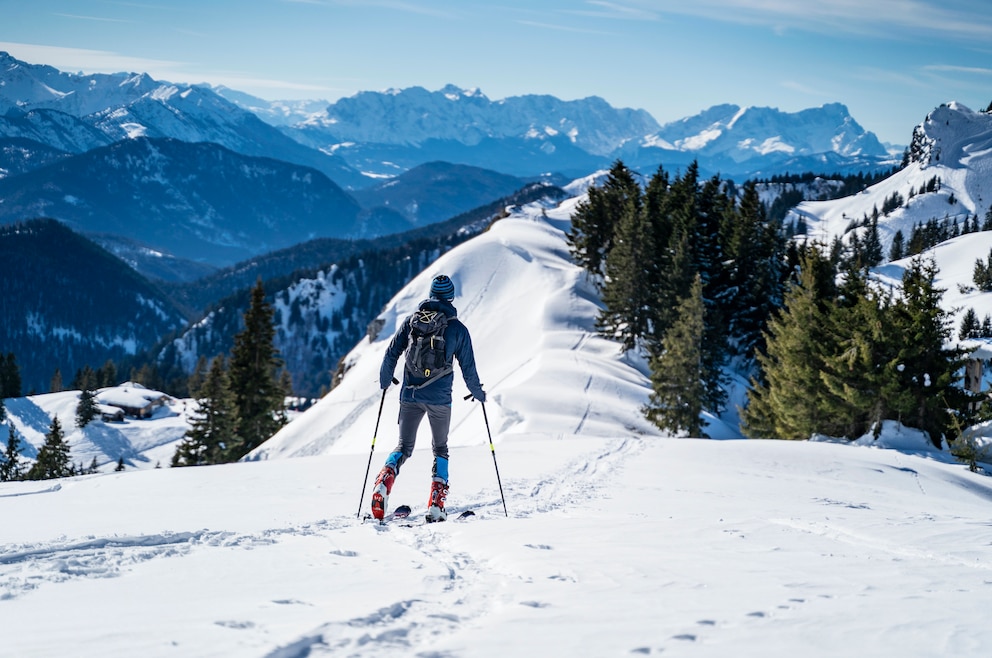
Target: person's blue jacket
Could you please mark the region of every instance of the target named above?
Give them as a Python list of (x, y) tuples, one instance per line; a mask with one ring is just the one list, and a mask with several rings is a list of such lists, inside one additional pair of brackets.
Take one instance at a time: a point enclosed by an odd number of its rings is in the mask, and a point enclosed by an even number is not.
[[(446, 357), (450, 362), (453, 357), (457, 359), (465, 382), (472, 395), (481, 402), (485, 402), (485, 394), (479, 381), (471, 339), (468, 329), (457, 318), (457, 312), (450, 302), (434, 299), (429, 299), (420, 303), (419, 310), (439, 310), (449, 318), (444, 335)], [(446, 374), (427, 386), (415, 388), (426, 380), (410, 373), (405, 366), (400, 397), (401, 401), (443, 405), (450, 405), (452, 401), (453, 372)], [(401, 325), (391, 340), (383, 359), (380, 371), (380, 387), (385, 390), (392, 381), (395, 367), (409, 344), (410, 334), (409, 316)]]

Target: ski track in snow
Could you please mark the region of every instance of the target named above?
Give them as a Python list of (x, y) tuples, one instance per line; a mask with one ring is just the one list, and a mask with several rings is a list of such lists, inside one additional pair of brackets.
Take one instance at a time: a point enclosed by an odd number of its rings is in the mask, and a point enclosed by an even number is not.
[[(418, 552), (423, 561), (437, 566), (447, 575), (436, 582), (424, 582), (432, 592), (430, 599), (402, 599), (388, 603), (372, 614), (326, 623), (295, 640), (267, 654), (266, 658), (299, 658), (324, 655), (371, 656), (390, 655), (413, 655), (436, 640), (466, 628), (501, 604), (516, 604), (534, 607), (544, 607), (540, 601), (506, 601), (501, 584), (508, 579), (528, 578), (527, 574), (503, 571), (454, 547), (448, 536), (448, 528), (463, 523), (484, 522), (486, 516), (503, 516), (502, 500), (480, 496), (465, 503), (464, 507), (476, 511), (480, 520), (451, 521), (446, 524), (405, 527), (401, 520), (385, 525), (372, 525), (379, 533)], [(643, 449), (640, 439), (627, 437), (606, 442), (603, 447), (573, 462), (556, 474), (539, 482), (510, 480), (504, 484), (508, 507), (514, 517), (521, 518), (563, 510), (577, 497), (591, 498), (610, 484), (611, 477), (627, 458)], [(551, 550), (547, 545), (527, 546), (536, 550)]]
[(277, 542), (280, 536), (322, 534), (326, 531), (347, 525), (343, 522), (335, 526), (325, 521), (293, 527), (269, 529), (257, 534), (202, 530), (131, 536), (91, 537), (54, 543), (7, 545), (0, 554), (0, 600), (8, 600), (47, 584), (58, 583), (77, 578), (110, 578), (118, 576), (140, 563), (155, 559), (183, 556), (200, 549), (240, 547), (248, 549)]
[[(495, 485), (465, 501), (464, 508), (476, 511), (477, 517), (445, 524), (404, 527), (400, 520), (384, 526), (369, 524), (369, 529), (416, 552), (425, 565), (424, 596), (387, 602), (380, 610), (351, 618), (327, 622), (266, 654), (272, 658), (291, 658), (344, 653), (356, 656), (414, 652), (466, 626), (503, 604), (542, 607), (542, 602), (502, 600), (513, 596), (500, 583), (528, 577), (525, 573), (503, 571), (457, 548), (457, 542), (450, 541), (451, 530), (462, 524), (485, 522), (485, 517), (503, 517), (503, 504)], [(340, 541), (341, 531), (355, 528), (356, 520), (349, 516), (248, 533), (204, 529), (143, 535), (70, 538), (52, 542), (3, 546), (0, 553), (0, 600), (9, 600), (39, 588), (77, 579), (120, 577), (143, 563), (154, 560), (188, 556), (195, 551), (245, 549), (274, 544), (287, 537), (308, 535)], [(503, 484), (509, 510), (516, 519), (563, 511), (576, 498), (589, 499), (599, 495), (627, 459), (644, 448), (639, 437), (611, 439), (552, 475), (535, 483), (532, 479), (507, 480)], [(342, 548), (331, 554), (353, 556), (353, 552)], [(216, 622), (234, 628), (238, 622)], [(538, 545), (535, 550), (551, 548)]]

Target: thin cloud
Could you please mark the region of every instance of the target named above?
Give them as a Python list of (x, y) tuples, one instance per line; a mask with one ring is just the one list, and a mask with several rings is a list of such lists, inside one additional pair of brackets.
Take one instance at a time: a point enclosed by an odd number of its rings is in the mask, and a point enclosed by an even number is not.
[(790, 0), (695, 0), (691, 3), (678, 0), (643, 0), (637, 5), (655, 11), (693, 15), (720, 21), (753, 25), (764, 25), (780, 31), (785, 28), (824, 33), (872, 34), (879, 37), (898, 38), (908, 31), (917, 34), (940, 34), (970, 39), (992, 39), (992, 21), (988, 21), (988, 8), (985, 0), (874, 0), (821, 0), (815, 3)]
[(300, 83), (249, 76), (235, 71), (211, 71), (194, 62), (146, 59), (122, 55), (114, 52), (11, 42), (0, 42), (0, 50), (25, 61), (49, 65), (66, 72), (99, 73), (134, 72), (146, 73), (158, 81), (180, 84), (195, 84), (202, 83), (225, 86), (234, 89), (252, 89), (259, 93), (270, 92), (265, 96), (275, 98), (295, 97), (305, 93), (315, 93), (328, 96), (338, 96), (346, 90), (325, 85)]
[(591, 10), (571, 10), (564, 13), (589, 17), (628, 20), (649, 21), (656, 21), (660, 19), (659, 13), (647, 9), (600, 0), (588, 0), (587, 4), (597, 9)]
[(53, 12), (52, 15), (65, 18), (76, 20), (119, 23), (133, 23), (134, 21), (123, 19), (104, 17), (91, 16), (72, 14)]
[(970, 67), (950, 65), (929, 65), (924, 67), (924, 70), (930, 72), (943, 72), (960, 73), (984, 75), (992, 75), (992, 69), (979, 67)]
[(167, 71), (174, 73), (190, 67), (189, 63), (170, 60), (161, 60), (133, 57), (109, 51), (96, 50), (11, 42), (0, 42), (0, 49), (8, 52), (13, 56), (32, 63), (43, 63), (65, 71), (83, 71), (89, 73), (101, 73), (127, 71), (147, 72), (154, 77), (170, 78), (157, 72)]
[(329, 6), (341, 6), (366, 8), (375, 7), (436, 18), (445, 19), (457, 18), (454, 13), (447, 11), (400, 0), (281, 0), (285, 2)]
[(613, 33), (603, 31), (576, 27), (525, 20), (517, 20), (516, 23), (527, 26), (542, 29), (566, 32), (586, 34), (609, 35)]

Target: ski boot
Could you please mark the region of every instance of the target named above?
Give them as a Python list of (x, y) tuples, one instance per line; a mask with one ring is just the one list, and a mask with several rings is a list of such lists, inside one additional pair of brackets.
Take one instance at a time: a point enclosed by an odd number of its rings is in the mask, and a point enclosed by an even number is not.
[(396, 471), (390, 466), (386, 465), (382, 469), (377, 477), (372, 494), (372, 514), (374, 518), (381, 521), (384, 517), (388, 502), (388, 498), (396, 476)]
[(445, 501), (449, 489), (446, 481), (438, 477), (433, 477), (426, 518), (426, 523), (441, 522), (446, 521), (447, 515), (445, 508)]

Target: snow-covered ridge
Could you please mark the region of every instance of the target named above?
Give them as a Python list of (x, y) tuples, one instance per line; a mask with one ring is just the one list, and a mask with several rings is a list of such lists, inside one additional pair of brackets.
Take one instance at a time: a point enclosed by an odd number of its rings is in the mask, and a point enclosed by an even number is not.
[(430, 140), (449, 140), (471, 145), (488, 138), (527, 137), (540, 140), (546, 136), (565, 135), (574, 143), (588, 152), (599, 155), (609, 155), (623, 142), (643, 136), (659, 128), (657, 123), (645, 110), (617, 109), (598, 97), (567, 101), (546, 95), (527, 95), (492, 101), (478, 89), (460, 89), (452, 84), (434, 92), (416, 87), (378, 92), (366, 91), (339, 100), (328, 106), (324, 115), (312, 117), (302, 125), (326, 129), (340, 141), (367, 142), (385, 144), (417, 144)]
[(833, 103), (792, 113), (768, 107), (741, 107), (733, 104), (715, 106), (695, 116), (666, 124), (655, 133), (644, 138), (642, 146), (665, 148), (666, 143), (676, 150), (696, 152), (702, 155), (722, 155), (738, 162), (776, 152), (792, 155), (808, 155), (820, 153), (832, 153), (848, 157), (861, 156), (886, 157), (887, 151), (874, 135), (860, 126), (850, 115), (847, 107), (839, 103)]
[[(341, 383), (313, 407), (259, 448), (250, 458), (267, 458), (359, 451), (373, 434), (381, 395), (377, 378), (383, 353), (399, 323), (427, 296), (431, 280), (438, 272), (450, 275), (456, 286), (455, 304), (460, 318), (470, 330), (480, 377), (488, 394), (487, 413), (493, 432), (503, 437), (547, 433), (559, 436), (615, 436), (619, 433), (658, 434), (639, 410), (646, 401), (650, 386), (641, 363), (621, 353), (617, 344), (596, 335), (595, 320), (599, 311), (598, 294), (582, 269), (572, 263), (565, 236), (577, 197), (554, 209), (537, 204), (516, 209), (510, 216), (495, 223), (490, 230), (444, 255), (395, 296), (380, 315), (381, 329), (373, 341), (363, 340), (345, 359), (348, 369)], [(461, 400), (467, 392), (456, 365), (451, 445), (475, 445), (485, 429), (479, 404)], [(396, 418), (399, 392), (394, 388), (387, 393), (383, 418)]]
[[(885, 253), (889, 250), (893, 235), (900, 229), (907, 240), (914, 225), (932, 220), (962, 223), (965, 217), (982, 219), (992, 206), (992, 114), (975, 112), (957, 102), (938, 107), (916, 128), (908, 166), (859, 194), (834, 200), (804, 202), (795, 209), (791, 219), (803, 218), (808, 225), (810, 237), (829, 243), (836, 237), (844, 235), (855, 221), (872, 216), (874, 209), (882, 210), (886, 199), (898, 194), (904, 199), (904, 205), (879, 218), (879, 230)], [(921, 193), (928, 186), (933, 189)]]

